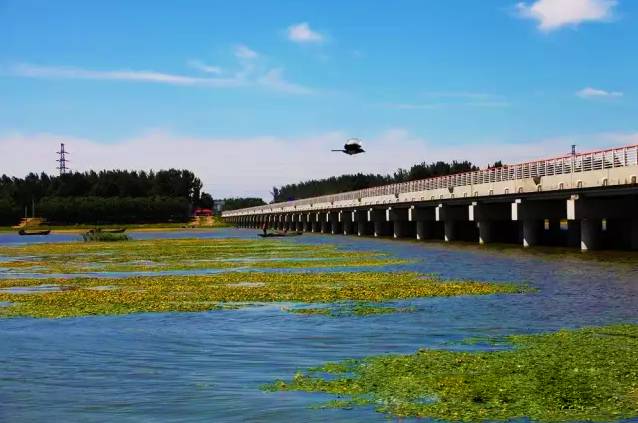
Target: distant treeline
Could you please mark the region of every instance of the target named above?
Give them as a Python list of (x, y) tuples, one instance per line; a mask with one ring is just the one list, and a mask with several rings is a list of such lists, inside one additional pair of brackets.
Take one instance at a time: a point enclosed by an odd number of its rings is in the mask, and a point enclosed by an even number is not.
[(25, 214), (25, 206), (30, 217), (35, 206), (37, 216), (44, 217), (56, 223), (136, 223), (166, 221), (183, 221), (188, 220), (192, 206), (199, 206), (201, 201), (206, 206), (213, 201), (210, 195), (201, 192), (202, 183), (191, 171), (171, 169), (156, 172), (108, 170), (98, 172), (72, 173), (56, 176), (32, 173), (23, 178), (10, 177), (3, 175), (0, 179), (0, 225), (14, 224)]
[(285, 185), (281, 187), (274, 187), (272, 193), (274, 202), (286, 201), (361, 189), (394, 183), (403, 182), (469, 171), (478, 170), (477, 166), (468, 161), (447, 163), (441, 161), (429, 164), (424, 162), (413, 166), (409, 169), (399, 169), (391, 175), (365, 174), (360, 173), (303, 182)]
[(251, 207), (265, 205), (266, 203), (260, 198), (248, 197), (246, 198), (227, 198), (223, 200), (224, 205), (222, 209), (225, 211), (234, 210)]

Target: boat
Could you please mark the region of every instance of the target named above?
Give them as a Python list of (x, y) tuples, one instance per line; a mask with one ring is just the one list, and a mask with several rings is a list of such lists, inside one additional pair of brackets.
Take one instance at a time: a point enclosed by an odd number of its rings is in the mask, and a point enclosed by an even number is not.
[(126, 231), (126, 228), (102, 228), (97, 230), (100, 232), (109, 233), (122, 233)]
[(258, 234), (258, 236), (266, 238), (267, 237), (284, 237), (299, 236), (303, 234), (303, 232), (291, 232), (287, 233), (279, 232), (275, 232), (273, 233), (265, 233), (267, 234), (262, 233)]
[(95, 229), (90, 229), (86, 232), (89, 233), (94, 233), (98, 232), (105, 233), (122, 233), (126, 231), (126, 228), (93, 228)]
[(22, 229), (18, 231), (19, 235), (23, 236), (32, 235), (46, 235), (50, 234), (51, 230), (50, 229), (46, 230), (42, 229), (43, 230), (34, 230)]

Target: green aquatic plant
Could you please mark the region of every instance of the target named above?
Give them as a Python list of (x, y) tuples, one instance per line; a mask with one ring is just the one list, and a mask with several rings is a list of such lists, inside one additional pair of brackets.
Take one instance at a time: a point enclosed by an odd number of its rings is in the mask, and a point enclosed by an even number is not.
[(97, 231), (89, 231), (82, 233), (83, 242), (110, 242), (125, 241), (129, 240), (128, 235), (121, 233), (113, 233)]
[(322, 315), (334, 317), (363, 316), (398, 313), (412, 312), (416, 311), (416, 307), (408, 307), (386, 306), (373, 303), (361, 302), (346, 302), (344, 303), (331, 304), (323, 307), (308, 307), (286, 308), (284, 310), (292, 313), (306, 315)]
[[(0, 301), (12, 302), (13, 306), (0, 308), (0, 317), (21, 316), (44, 317), (59, 317), (147, 312), (203, 311), (216, 309), (227, 303), (271, 302), (333, 303), (347, 301), (372, 303), (407, 298), (528, 292), (527, 288), (513, 284), (500, 284), (475, 281), (443, 280), (411, 272), (391, 273), (369, 272), (311, 273), (252, 273), (224, 273), (201, 276), (156, 276), (113, 278), (97, 278), (0, 280)], [(56, 292), (18, 294), (5, 290), (12, 287), (34, 286), (56, 284), (64, 288)], [(354, 312), (367, 313), (364, 306)], [(373, 312), (368, 306), (367, 312)]]
[[(37, 273), (71, 274), (97, 270), (108, 272), (161, 271), (181, 270), (251, 268), (291, 268), (361, 266), (377, 266), (403, 264), (408, 261), (390, 257), (376, 252), (352, 252), (339, 250), (333, 245), (305, 245), (284, 240), (203, 239), (162, 239), (160, 240), (133, 240), (126, 243), (80, 243), (76, 242), (26, 245), (10, 247), (0, 247), (0, 256), (5, 256), (10, 259), (0, 262), (0, 267), (8, 271), (16, 271), (25, 272), (31, 270)], [(119, 234), (103, 234), (110, 237)]]
[(589, 328), (538, 335), (513, 336), (509, 338), (514, 348), (510, 350), (486, 352), (463, 352), (423, 349), (412, 355), (386, 355), (335, 363), (297, 373), (290, 381), (279, 380), (263, 387), (267, 391), (297, 391), (337, 394), (338, 399), (324, 405), (328, 407), (349, 407), (357, 405), (374, 405), (378, 411), (398, 416), (411, 416), (456, 421), (509, 420), (523, 417), (542, 422), (577, 421), (607, 421), (638, 417), (638, 325), (627, 324), (598, 328)]

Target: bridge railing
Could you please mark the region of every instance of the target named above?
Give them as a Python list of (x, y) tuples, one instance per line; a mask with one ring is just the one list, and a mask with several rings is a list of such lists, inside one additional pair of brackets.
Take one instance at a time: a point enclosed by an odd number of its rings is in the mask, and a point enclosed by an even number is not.
[(623, 147), (564, 156), (480, 170), (380, 186), (347, 192), (248, 208), (225, 213), (224, 215), (266, 210), (284, 206), (302, 206), (320, 203), (333, 203), (339, 201), (356, 200), (360, 198), (383, 196), (438, 189), (517, 180), (547, 176), (570, 174), (621, 167), (638, 165), (638, 145)]

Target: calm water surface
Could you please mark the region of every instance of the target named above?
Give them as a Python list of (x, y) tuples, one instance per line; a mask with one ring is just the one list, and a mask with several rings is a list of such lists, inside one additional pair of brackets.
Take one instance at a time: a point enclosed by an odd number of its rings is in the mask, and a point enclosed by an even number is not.
[[(63, 421), (98, 422), (223, 422), (338, 421), (351, 422), (388, 421), (388, 417), (367, 408), (348, 410), (318, 410), (310, 407), (332, 397), (300, 393), (263, 393), (258, 387), (274, 379), (290, 377), (296, 369), (318, 365), (326, 361), (384, 353), (411, 353), (423, 346), (439, 348), (481, 348), (459, 344), (464, 337), (497, 336), (621, 322), (638, 322), (638, 255), (614, 254), (583, 254), (556, 250), (526, 251), (512, 247), (481, 248), (473, 245), (450, 245), (333, 236), (305, 235), (293, 241), (303, 243), (336, 243), (343, 249), (380, 251), (415, 260), (413, 264), (383, 268), (388, 271), (407, 270), (438, 274), (445, 278), (468, 278), (505, 282), (524, 282), (539, 289), (537, 294), (446, 298), (395, 302), (416, 306), (417, 312), (392, 315), (336, 318), (294, 315), (281, 311), (282, 304), (258, 306), (246, 309), (203, 313), (141, 314), (117, 317), (92, 317), (61, 319), (0, 319), (0, 422), (40, 422)], [(219, 237), (254, 237), (256, 231), (227, 229), (210, 232), (205, 231), (133, 233), (133, 238)], [(65, 241), (78, 236), (52, 235), (28, 242)], [(0, 244), (25, 242), (25, 237), (1, 234)]]

